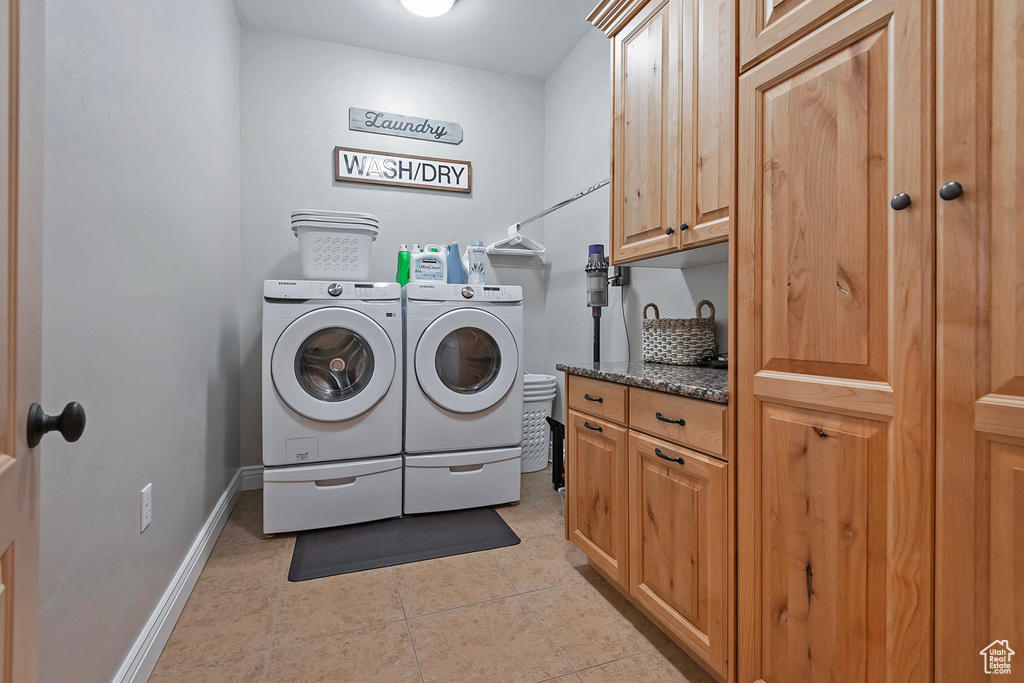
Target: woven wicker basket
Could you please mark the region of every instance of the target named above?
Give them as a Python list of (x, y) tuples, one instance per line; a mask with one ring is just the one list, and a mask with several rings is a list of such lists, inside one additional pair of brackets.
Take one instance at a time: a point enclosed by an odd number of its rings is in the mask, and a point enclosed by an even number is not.
[[(642, 335), (644, 361), (677, 365), (696, 365), (703, 359), (716, 354), (717, 348), (714, 325), (715, 307), (709, 300), (702, 300), (697, 305), (696, 318), (661, 319), (658, 307), (652, 303), (648, 303), (643, 310)], [(710, 310), (710, 318), (703, 318), (700, 311), (705, 304)], [(654, 319), (647, 319), (647, 308), (654, 308)]]

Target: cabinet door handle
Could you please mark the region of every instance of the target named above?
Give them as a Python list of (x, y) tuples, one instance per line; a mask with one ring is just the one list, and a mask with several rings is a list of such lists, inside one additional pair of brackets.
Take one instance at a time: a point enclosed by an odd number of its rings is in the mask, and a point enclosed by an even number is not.
[(670, 235), (674, 233), (674, 228), (670, 226), (665, 228), (665, 233), (666, 235)]
[(892, 209), (899, 211), (907, 209), (911, 204), (911, 197), (907, 194), (902, 192), (892, 197), (890, 204)]
[(681, 231), (685, 231), (689, 228), (688, 223), (684, 222), (681, 222), (679, 226), (679, 230)]
[(685, 464), (683, 457), (672, 457), (668, 456), (661, 452), (660, 448), (654, 448), (655, 455), (662, 459), (673, 462), (676, 462), (682, 465)]
[(940, 188), (939, 197), (945, 201), (952, 201), (963, 195), (963, 188), (960, 182), (952, 181), (945, 184)]
[(681, 419), (676, 419), (670, 418), (663, 416), (660, 412), (656, 412), (656, 417), (659, 421), (676, 424), (680, 426), (685, 426), (685, 420), (680, 418)]
[(603, 403), (603, 398), (601, 397), (593, 397), (588, 394), (584, 395), (585, 400), (601, 403)]
[(600, 426), (595, 426), (586, 421), (584, 421), (584, 426), (589, 429), (592, 430), (601, 432), (604, 429)]

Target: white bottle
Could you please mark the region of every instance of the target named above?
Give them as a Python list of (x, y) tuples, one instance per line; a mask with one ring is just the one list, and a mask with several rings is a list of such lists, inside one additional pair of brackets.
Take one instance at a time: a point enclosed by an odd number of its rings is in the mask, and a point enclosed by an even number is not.
[(411, 254), (410, 282), (446, 282), (446, 259), (439, 245), (429, 244), (424, 246), (423, 251)]
[(482, 241), (473, 241), (466, 249), (463, 259), (463, 263), (467, 273), (467, 280), (468, 284), (476, 284), (481, 285), (485, 284), (485, 273), (484, 269), (485, 255), (485, 250)]

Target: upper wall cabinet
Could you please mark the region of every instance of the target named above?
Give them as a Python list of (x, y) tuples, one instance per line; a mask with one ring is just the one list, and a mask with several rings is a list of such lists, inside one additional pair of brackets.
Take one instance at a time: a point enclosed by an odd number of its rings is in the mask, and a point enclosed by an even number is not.
[(740, 14), (740, 53), (741, 71), (778, 51), (809, 32), (821, 26), (861, 0), (739, 0)]
[(647, 265), (680, 265), (671, 257), (687, 249), (728, 240), (733, 168), (735, 49), (733, 0), (606, 0), (593, 11), (588, 19), (613, 39), (613, 77), (611, 255), (613, 264), (665, 256)]

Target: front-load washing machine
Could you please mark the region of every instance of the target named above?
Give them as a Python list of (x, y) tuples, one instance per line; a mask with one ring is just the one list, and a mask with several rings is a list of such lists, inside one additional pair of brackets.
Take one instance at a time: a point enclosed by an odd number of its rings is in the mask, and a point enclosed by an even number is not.
[(402, 498), (402, 444), (403, 380), (401, 287), (396, 283), (370, 283), (268, 280), (264, 283), (262, 373), (264, 532), (272, 533), (350, 524), (401, 515)]
[(484, 506), (519, 500), (523, 396), (523, 328), (522, 289), (517, 286), (499, 286), (411, 283), (401, 290), (405, 321), (406, 401), (404, 512), (415, 513)]

